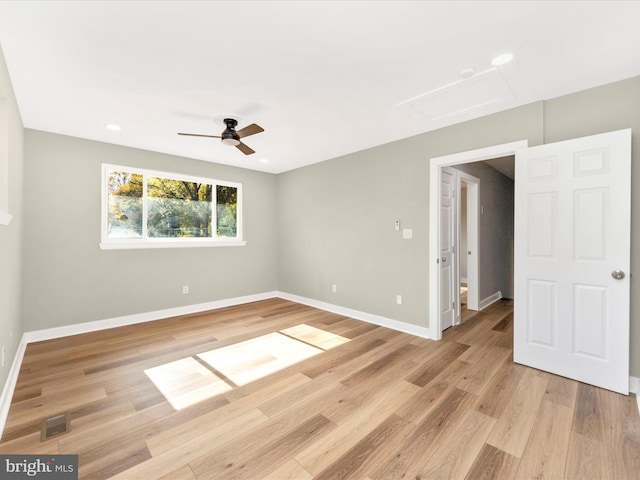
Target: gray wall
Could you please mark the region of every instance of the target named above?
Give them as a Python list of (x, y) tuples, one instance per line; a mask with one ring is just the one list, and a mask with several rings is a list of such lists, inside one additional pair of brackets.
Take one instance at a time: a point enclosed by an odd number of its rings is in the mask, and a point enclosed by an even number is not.
[(7, 145), (8, 163), (0, 166), (4, 171), (0, 173), (0, 189), (6, 201), (0, 208), (7, 210), (14, 217), (8, 226), (0, 226), (0, 349), (6, 346), (6, 363), (0, 370), (0, 390), (3, 388), (24, 329), (21, 320), (21, 275), (23, 208), (23, 127), (6, 67), (3, 54), (0, 48), (0, 99), (6, 100), (8, 119)]
[(513, 298), (514, 282), (513, 272), (514, 264), (514, 181), (482, 162), (474, 162), (468, 164), (456, 165), (456, 169), (467, 173), (480, 179), (480, 194), (479, 203), (484, 212), (478, 216), (479, 262), (479, 302), (500, 291), (505, 298)]
[[(24, 259), (24, 298), (23, 311), (26, 331), (37, 330), (272, 291), (277, 290), (276, 177), (270, 174), (26, 129), (25, 135), (25, 190)], [(103, 250), (99, 249), (101, 200), (100, 189), (102, 162), (119, 164), (243, 183), (244, 235), (248, 245), (241, 247), (183, 248), (127, 250)], [(182, 285), (190, 285), (190, 294), (182, 295)]]
[[(428, 282), (427, 278), (428, 222), (428, 163), (430, 158), (524, 139), (528, 140), (530, 146), (626, 128), (633, 128), (633, 151), (632, 203), (638, 205), (640, 200), (640, 149), (640, 76), (562, 97), (517, 108), (278, 175), (279, 249), (279, 269), (278, 284), (280, 290), (421, 326), (428, 327)], [(640, 285), (631, 281), (631, 375), (640, 376)], [(640, 209), (632, 208), (632, 270), (640, 268)], [(403, 240), (393, 229), (393, 220), (400, 219), (405, 227), (413, 229), (413, 240)], [(394, 305), (397, 292), (403, 294), (403, 305)], [(338, 284), (338, 293), (331, 293), (331, 283)]]
[[(428, 222), (429, 158), (528, 138), (531, 145), (542, 143), (542, 127), (543, 103), (539, 102), (345, 156), (278, 175), (279, 249), (279, 290), (390, 318), (418, 326), (428, 327)], [(413, 228), (413, 240), (403, 240), (401, 233), (394, 230), (394, 219), (400, 219), (402, 228)], [(396, 293), (403, 296), (403, 305), (396, 305)], [(335, 283), (339, 292), (332, 294), (330, 286)]]

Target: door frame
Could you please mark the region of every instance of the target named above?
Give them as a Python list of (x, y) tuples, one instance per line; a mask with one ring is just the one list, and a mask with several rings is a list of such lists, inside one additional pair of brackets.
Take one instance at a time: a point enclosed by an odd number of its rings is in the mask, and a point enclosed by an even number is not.
[(441, 340), (442, 336), (440, 317), (440, 303), (439, 260), (440, 242), (439, 208), (440, 188), (440, 169), (445, 166), (450, 166), (481, 161), (512, 155), (518, 150), (528, 147), (528, 139), (513, 142), (431, 158), (429, 163), (429, 227), (428, 273), (429, 283), (428, 305), (430, 337), (435, 340)]

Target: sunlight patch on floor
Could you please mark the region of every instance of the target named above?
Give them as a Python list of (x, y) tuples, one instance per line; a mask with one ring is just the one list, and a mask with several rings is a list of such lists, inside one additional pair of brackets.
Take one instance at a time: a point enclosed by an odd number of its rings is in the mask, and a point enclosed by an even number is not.
[(244, 385), (258, 379), (323, 352), (323, 350), (277, 332), (197, 355), (197, 356), (238, 385)]
[(350, 339), (304, 324), (300, 324), (286, 329), (234, 344), (145, 370), (146, 374), (177, 411), (199, 402), (261, 378), (319, 354), (324, 351), (346, 343)]
[(323, 349), (326, 350), (333, 348), (349, 341), (347, 338), (304, 324), (294, 326), (280, 331), (289, 336)]
[(193, 358), (189, 357), (145, 370), (145, 373), (170, 403), (175, 410), (180, 410), (224, 392), (231, 390), (231, 386)]

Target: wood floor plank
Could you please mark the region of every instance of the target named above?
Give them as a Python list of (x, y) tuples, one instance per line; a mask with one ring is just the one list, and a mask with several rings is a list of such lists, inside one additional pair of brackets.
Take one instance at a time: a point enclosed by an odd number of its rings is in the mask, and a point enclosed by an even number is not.
[(88, 389), (78, 389), (70, 392), (58, 393), (53, 395), (43, 396), (24, 401), (17, 404), (12, 404), (11, 411), (12, 415), (8, 418), (6, 423), (9, 430), (34, 421), (38, 422), (43, 418), (73, 409), (80, 405), (89, 403), (103, 399), (107, 396), (105, 389), (101, 387), (95, 387)]
[(407, 380), (422, 388), (436, 377), (446, 368), (463, 354), (470, 346), (458, 343), (442, 342), (441, 347), (434, 351), (433, 359), (420, 366), (413, 374), (407, 377)]
[(58, 440), (54, 439), (50, 439), (45, 442), (40, 442), (41, 434), (39, 430), (34, 433), (27, 434), (17, 438), (4, 441), (0, 446), (0, 453), (5, 454), (25, 454), (26, 451), (29, 454), (58, 454), (60, 453)]
[(434, 449), (449, 428), (461, 419), (478, 398), (464, 391), (454, 388), (438, 404), (414, 429), (412, 434), (401, 443), (395, 446), (394, 453), (387, 461), (379, 463), (373, 470), (370, 476), (387, 480), (411, 478), (415, 478), (426, 464)]
[(321, 415), (315, 415), (292, 427), (290, 421), (267, 422), (260, 432), (250, 438), (243, 438), (213, 454), (208, 454), (191, 462), (190, 465), (199, 480), (218, 480), (255, 478), (260, 474), (270, 472), (278, 468), (286, 462), (287, 455), (294, 455), (308, 444), (314, 436), (321, 436), (335, 427), (327, 418)]
[(271, 443), (247, 459), (236, 465), (235, 468), (227, 466), (222, 473), (214, 471), (207, 465), (205, 475), (197, 474), (199, 479), (206, 480), (244, 480), (261, 477), (266, 473), (281, 467), (285, 462), (287, 455), (295, 455), (299, 450), (305, 448), (317, 436), (321, 436), (335, 426), (325, 417), (318, 415), (309, 420), (277, 441)]
[(159, 478), (158, 480), (197, 480), (191, 469), (188, 465), (184, 465), (175, 470), (174, 470)]
[(509, 350), (499, 347), (489, 347), (483, 354), (481, 358), (478, 358), (462, 379), (457, 383), (457, 387), (468, 392), (476, 395), (480, 395), (491, 379), (498, 370), (503, 362), (512, 355)]
[(605, 443), (573, 431), (570, 434), (570, 439), (565, 476), (566, 479), (596, 480), (607, 479), (618, 480), (613, 474), (613, 465), (612, 460), (607, 451)]
[(598, 415), (602, 417), (605, 429), (604, 436), (604, 442), (611, 458), (613, 465), (613, 478), (640, 479), (640, 429), (637, 425), (638, 409), (635, 397), (619, 395), (613, 392), (602, 389), (598, 389), (596, 393), (600, 407)]
[(306, 470), (315, 475), (327, 468), (365, 436), (377, 425), (390, 415), (409, 398), (416, 393), (418, 387), (406, 381), (402, 381), (392, 389), (384, 390), (381, 394), (371, 397), (370, 401), (359, 409), (339, 426), (323, 437), (312, 443), (293, 458)]
[(427, 384), (417, 393), (397, 410), (396, 414), (417, 425), (421, 423), (444, 399), (448, 398), (449, 393), (454, 389), (456, 384), (470, 370), (471, 365), (465, 362), (455, 360), (437, 376)]
[(536, 427), (531, 434), (525, 451), (518, 467), (516, 478), (552, 479), (565, 470), (570, 439), (573, 411), (569, 408), (544, 399), (541, 405), (535, 423)]
[(439, 479), (446, 480), (456, 478), (464, 478), (473, 465), (475, 459), (481, 451), (489, 434), (496, 423), (496, 419), (472, 410), (466, 416), (447, 431), (430, 456), (429, 461), (415, 477), (435, 480)]
[(146, 439), (147, 445), (153, 456), (157, 456), (209, 431), (221, 427), (255, 409), (257, 403), (264, 398), (268, 398), (275, 393), (284, 394), (296, 388), (309, 382), (308, 378), (301, 374), (297, 374), (276, 382), (272, 385), (219, 408), (202, 414), (178, 424), (170, 429), (166, 429)]
[(547, 380), (526, 371), (504, 411), (500, 416), (487, 442), (489, 444), (521, 459), (532, 430), (547, 384)]
[[(389, 355), (369, 365), (374, 367), (371, 372), (367, 369), (357, 372), (355, 376), (351, 376), (339, 383), (346, 387), (334, 401), (322, 410), (324, 415), (336, 424), (341, 424), (349, 418), (357, 411), (367, 405), (370, 400), (376, 397), (384, 390), (395, 390), (396, 386), (403, 375), (411, 372), (418, 365), (410, 359), (410, 353), (414, 350), (407, 347), (414, 347), (407, 344), (398, 350), (398, 355)], [(360, 374), (366, 370), (366, 381), (363, 382)]]
[(376, 459), (388, 457), (392, 452), (396, 443), (405, 438), (415, 429), (414, 425), (397, 416), (392, 415), (379, 425), (369, 434), (343, 455), (329, 467), (313, 478), (317, 480), (342, 480), (362, 478), (375, 466)]
[(193, 438), (146, 460), (113, 477), (116, 480), (148, 480), (158, 478), (180, 465), (186, 465), (214, 451), (224, 448), (225, 444), (245, 435), (264, 425), (267, 419), (259, 410), (253, 409), (234, 419)]
[(539, 478), (537, 477), (519, 477), (515, 474), (519, 463), (518, 459), (490, 445), (485, 444), (464, 478), (466, 480), (505, 480), (519, 478)]
[(544, 377), (548, 379), (547, 389), (545, 393), (545, 399), (566, 407), (573, 409), (574, 408), (577, 394), (577, 390), (579, 382), (566, 378), (557, 376), (543, 371)]
[(603, 424), (603, 417), (598, 413), (601, 409), (597, 393), (598, 388), (587, 384), (579, 384), (578, 387), (575, 408), (575, 412), (573, 424), (573, 431), (580, 434), (601, 442), (604, 440), (605, 428)]
[(358, 359), (362, 355), (386, 344), (386, 341), (376, 338), (372, 338), (362, 345), (354, 344), (348, 346), (351, 348), (336, 348), (321, 357), (318, 357), (317, 362), (307, 362), (311, 366), (302, 372), (310, 378), (314, 378), (320, 375), (331, 371), (339, 366), (343, 365), (349, 361)]
[(293, 459), (290, 460), (266, 476), (262, 477), (262, 480), (312, 480), (313, 476), (308, 472), (298, 463)]
[(510, 358), (506, 358), (493, 377), (488, 380), (487, 386), (481, 395), (476, 405), (476, 409), (482, 413), (497, 418), (501, 415), (512, 396), (526, 370), (526, 367), (513, 363)]

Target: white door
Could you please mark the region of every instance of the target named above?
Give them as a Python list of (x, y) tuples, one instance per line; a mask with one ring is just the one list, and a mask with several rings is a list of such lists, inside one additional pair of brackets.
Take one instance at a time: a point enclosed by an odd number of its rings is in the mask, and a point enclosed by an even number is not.
[(455, 243), (456, 235), (455, 228), (457, 224), (456, 217), (455, 191), (457, 178), (453, 169), (448, 167), (442, 167), (440, 174), (440, 255), (439, 261), (440, 269), (440, 321), (442, 331), (454, 324), (456, 314), (455, 301), (457, 289), (455, 274)]
[(514, 319), (514, 361), (526, 365), (628, 395), (629, 378), (630, 208), (631, 129), (614, 132), (520, 150), (516, 154), (515, 212), (515, 284)]

